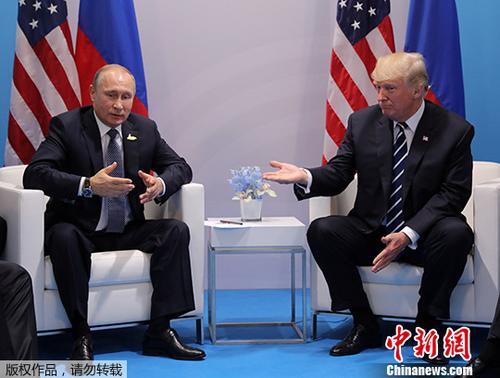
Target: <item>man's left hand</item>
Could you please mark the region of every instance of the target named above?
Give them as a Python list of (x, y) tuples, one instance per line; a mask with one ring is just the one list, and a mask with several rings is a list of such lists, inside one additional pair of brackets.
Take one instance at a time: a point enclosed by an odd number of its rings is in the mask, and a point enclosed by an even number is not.
[(147, 189), (144, 193), (139, 196), (140, 202), (142, 205), (153, 200), (163, 192), (163, 185), (161, 181), (155, 177), (140, 170), (138, 172), (139, 176), (142, 180)]
[(410, 244), (410, 240), (406, 234), (402, 232), (397, 232), (386, 235), (380, 239), (386, 246), (375, 258), (373, 261), (372, 272), (376, 273), (383, 269), (396, 259), (397, 256)]

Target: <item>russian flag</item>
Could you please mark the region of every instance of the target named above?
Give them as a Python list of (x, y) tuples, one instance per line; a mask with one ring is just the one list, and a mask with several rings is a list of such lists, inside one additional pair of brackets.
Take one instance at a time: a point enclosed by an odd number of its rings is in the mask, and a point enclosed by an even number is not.
[(412, 0), (410, 5), (405, 45), (405, 52), (420, 52), (425, 57), (431, 88), (426, 98), (446, 108), (465, 117), (465, 108), (463, 78), (462, 68), (458, 21), (455, 0)]
[(136, 95), (133, 106), (132, 111), (147, 116), (147, 101), (146, 88), (140, 43), (136, 19), (133, 0), (80, 0), (79, 15), (76, 48), (76, 63), (78, 70), (82, 95), (82, 105), (90, 105), (89, 87), (96, 71), (104, 65), (114, 63), (122, 65), (131, 71), (136, 81)]

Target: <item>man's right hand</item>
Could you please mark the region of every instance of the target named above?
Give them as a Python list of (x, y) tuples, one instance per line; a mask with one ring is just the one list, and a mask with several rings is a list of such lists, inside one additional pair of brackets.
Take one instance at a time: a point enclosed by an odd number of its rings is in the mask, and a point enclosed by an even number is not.
[(113, 177), (109, 175), (112, 171), (116, 170), (117, 165), (116, 161), (110, 165), (100, 170), (95, 175), (90, 178), (90, 182), (92, 189), (93, 193), (102, 197), (118, 197), (127, 195), (130, 191), (134, 189), (134, 186), (131, 179), (127, 178)]
[(266, 180), (277, 182), (281, 184), (293, 184), (298, 183), (303, 185), (307, 185), (308, 177), (306, 173), (303, 169), (291, 164), (274, 161), (270, 161), (270, 165), (275, 168), (280, 169), (274, 172), (267, 172), (263, 173), (263, 178)]

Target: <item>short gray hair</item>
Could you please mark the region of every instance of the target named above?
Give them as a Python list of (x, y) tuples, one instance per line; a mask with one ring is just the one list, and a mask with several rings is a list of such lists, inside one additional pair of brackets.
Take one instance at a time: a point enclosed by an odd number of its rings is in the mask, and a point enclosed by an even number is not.
[(92, 86), (96, 89), (99, 83), (101, 77), (103, 73), (113, 69), (116, 69), (121, 70), (126, 73), (132, 78), (134, 88), (134, 92), (135, 94), (136, 86), (135, 78), (133, 75), (127, 68), (121, 65), (117, 64), (107, 64), (98, 69), (95, 74), (92, 81)]

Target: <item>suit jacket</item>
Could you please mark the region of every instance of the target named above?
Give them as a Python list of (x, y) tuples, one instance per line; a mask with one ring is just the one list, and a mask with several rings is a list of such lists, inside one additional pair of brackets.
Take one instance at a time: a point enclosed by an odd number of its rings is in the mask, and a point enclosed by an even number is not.
[[(474, 133), (473, 127), (461, 117), (442, 108), (426, 101), (423, 115), (417, 127), (408, 155), (403, 184), (403, 210), (405, 224), (421, 235), (425, 234), (438, 220), (448, 216), (462, 217), (461, 212), (465, 206), (471, 193), (472, 179), (472, 158), (470, 146)], [(357, 219), (359, 228), (364, 232), (370, 232), (380, 227), (386, 214), (392, 176), (393, 122), (383, 115), (378, 104), (353, 113), (349, 118), (347, 131), (336, 156), (324, 166), (310, 169), (313, 179), (310, 193), (306, 194), (299, 186), (295, 185), (295, 192), (299, 200), (315, 196), (331, 196), (341, 193), (353, 179), (355, 172), (358, 176), (358, 188), (354, 207), (348, 214)]]
[[(51, 197), (47, 205), (45, 216), (46, 229), (59, 222), (69, 222), (88, 232), (95, 230), (100, 217), (102, 198), (95, 195), (91, 198), (85, 198), (77, 195), (81, 177), (90, 177), (103, 168), (103, 156), (101, 138), (92, 107), (88, 106), (70, 111), (52, 118), (47, 138), (41, 144), (24, 173), (23, 181), (25, 189), (42, 189), (45, 194)], [(137, 173), (139, 169), (145, 172), (155, 171), (165, 182), (166, 190), (158, 202), (163, 203), (184, 184), (190, 182), (192, 177), (191, 168), (161, 137), (154, 121), (136, 114), (131, 114), (122, 125), (124, 163), (125, 177), (132, 179), (135, 188), (128, 195), (133, 220), (144, 220), (144, 207), (139, 201), (139, 195), (145, 192), (146, 188)]]

